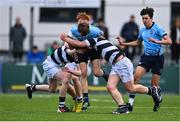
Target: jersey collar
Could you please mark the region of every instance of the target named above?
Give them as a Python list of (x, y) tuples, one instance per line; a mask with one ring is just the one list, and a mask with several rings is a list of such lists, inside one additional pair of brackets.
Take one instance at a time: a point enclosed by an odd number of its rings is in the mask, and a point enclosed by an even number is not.
[(151, 23), (153, 24), (149, 27), (146, 27), (146, 29), (150, 29), (152, 27), (154, 27), (152, 26), (156, 23), (154, 22)]

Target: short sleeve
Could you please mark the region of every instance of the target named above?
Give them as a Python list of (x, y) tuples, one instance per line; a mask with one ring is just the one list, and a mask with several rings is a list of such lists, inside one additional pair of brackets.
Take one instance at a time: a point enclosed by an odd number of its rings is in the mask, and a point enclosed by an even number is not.
[(167, 35), (167, 34), (164, 29), (160, 26), (157, 26), (158, 34), (162, 37), (166, 35)]
[(139, 41), (143, 41), (142, 35), (143, 29), (141, 29), (139, 33), (138, 38)]

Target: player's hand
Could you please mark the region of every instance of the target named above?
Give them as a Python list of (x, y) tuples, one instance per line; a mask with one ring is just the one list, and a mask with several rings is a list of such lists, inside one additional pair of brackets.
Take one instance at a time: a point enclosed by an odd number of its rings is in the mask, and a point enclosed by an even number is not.
[(67, 67), (65, 67), (61, 69), (63, 70), (61, 71), (66, 72), (70, 72), (70, 69)]
[(60, 35), (60, 39), (63, 41), (66, 41), (67, 36), (68, 37), (65, 33), (61, 33)]
[(115, 38), (118, 40), (119, 44), (119, 45), (124, 46), (123, 44), (124, 40), (120, 37), (119, 36)]
[(148, 38), (149, 41), (155, 43), (157, 43), (157, 40), (153, 38)]
[(180, 40), (176, 40), (176, 44), (179, 45), (180, 45)]

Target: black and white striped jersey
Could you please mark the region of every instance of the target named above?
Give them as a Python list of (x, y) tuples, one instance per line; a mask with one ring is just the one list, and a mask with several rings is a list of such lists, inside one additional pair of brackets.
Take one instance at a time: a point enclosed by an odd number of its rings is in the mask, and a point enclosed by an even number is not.
[(95, 46), (97, 50), (97, 51), (102, 57), (104, 59), (108, 62), (112, 64), (113, 64), (120, 55), (123, 55), (123, 52), (121, 51), (108, 40), (106, 40), (102, 38), (95, 38), (86, 40), (85, 41), (88, 47), (93, 47)]
[(53, 61), (57, 64), (63, 64), (61, 63), (65, 64), (69, 62), (75, 62), (75, 59), (70, 55), (66, 52), (66, 48), (67, 47), (64, 46), (60, 47), (53, 52), (50, 56)]

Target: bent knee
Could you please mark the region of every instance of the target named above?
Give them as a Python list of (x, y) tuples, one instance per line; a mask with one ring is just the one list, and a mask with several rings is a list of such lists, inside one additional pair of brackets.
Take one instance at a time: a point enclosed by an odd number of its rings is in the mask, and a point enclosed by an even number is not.
[(111, 85), (107, 85), (106, 87), (108, 91), (113, 91), (117, 88), (115, 86)]
[(126, 88), (126, 89), (129, 93), (133, 93), (134, 92), (134, 88), (132, 87), (130, 88)]
[(93, 70), (93, 74), (97, 77), (100, 77), (102, 74), (100, 70)]

